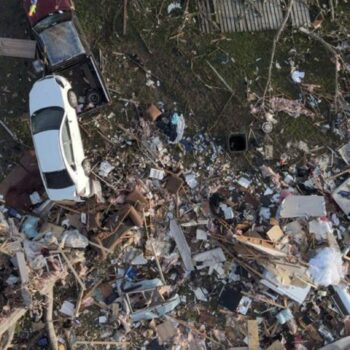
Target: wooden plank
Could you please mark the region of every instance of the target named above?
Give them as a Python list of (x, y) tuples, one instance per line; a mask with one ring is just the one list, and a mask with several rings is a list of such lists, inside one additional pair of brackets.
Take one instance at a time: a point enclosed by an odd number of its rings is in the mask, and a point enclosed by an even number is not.
[(249, 31), (249, 21), (246, 14), (246, 10), (243, 3), (239, 0), (237, 3), (238, 6), (240, 10), (242, 20), (241, 21), (243, 29), (243, 31)]
[(292, 25), (294, 27), (298, 27), (300, 20), (299, 22), (298, 5), (298, 1), (296, 0), (293, 4), (291, 13)]
[(244, 6), (242, 4), (240, 0), (237, 0), (237, 1), (236, 5), (240, 14), (240, 22), (242, 30), (242, 31), (246, 32), (248, 30), (247, 21), (245, 14)]
[(269, 346), (266, 350), (284, 350), (286, 349), (284, 345), (282, 345), (282, 343), (278, 340), (277, 340)]
[(235, 14), (233, 10), (232, 4), (232, 0), (228, 0), (227, 3), (228, 10), (230, 21), (230, 30), (231, 32), (235, 32), (235, 23), (234, 25), (235, 19)]
[(203, 10), (202, 5), (200, 0), (197, 0), (196, 2), (199, 13), (200, 19), (200, 28), (201, 32), (207, 33), (206, 28), (204, 22), (205, 12)]
[(208, 26), (208, 33), (209, 33), (215, 30), (215, 28), (213, 22), (214, 18), (213, 17), (212, 9), (210, 5), (210, 0), (206, 0), (206, 4), (207, 14), (208, 18), (206, 19)]
[(175, 241), (184, 265), (186, 271), (189, 272), (194, 270), (194, 266), (192, 260), (191, 254), (191, 250), (188, 244), (181, 227), (180, 227), (175, 219), (174, 219), (170, 221), (170, 234), (171, 236)]
[(231, 0), (229, 3), (230, 11), (231, 12), (233, 17), (232, 22), (232, 26), (233, 32), (239, 32), (239, 21), (237, 12), (236, 12), (234, 4), (235, 0)]
[(271, 0), (267, 0), (265, 3), (265, 10), (267, 22), (267, 26), (268, 26), (267, 28), (271, 30), (272, 28), (273, 30), (273, 25), (272, 21), (270, 17), (271, 9)]
[(258, 0), (255, 4), (253, 14), (257, 30), (258, 31), (262, 31), (261, 21), (261, 17), (262, 13), (260, 7), (259, 8), (260, 0)]
[(238, 7), (237, 4), (237, 0), (233, 0), (232, 3), (233, 12), (235, 13), (235, 30), (238, 32), (242, 32), (242, 28), (240, 12)]
[(245, 27), (245, 31), (251, 31), (251, 25), (249, 16), (247, 12), (247, 8), (246, 8), (244, 3), (240, 0), (240, 5), (243, 16), (243, 22)]
[(36, 45), (36, 41), (30, 40), (15, 39), (7, 38), (0, 38), (0, 56), (14, 57), (23, 58), (34, 59), (35, 57)]
[(204, 15), (203, 18), (203, 23), (205, 30), (206, 33), (210, 33), (211, 31), (211, 24), (209, 20), (211, 16), (210, 9), (207, 5), (209, 4), (206, 2), (202, 3), (201, 4), (201, 10)]
[(277, 25), (276, 29), (279, 29), (283, 21), (284, 17), (281, 6), (279, 0), (275, 0), (276, 2), (275, 8), (277, 21)]
[(223, 32), (227, 32), (227, 24), (225, 12), (224, 5), (224, 0), (217, 0), (218, 7), (221, 19), (222, 19), (222, 30)]
[(288, 255), (285, 253), (273, 247), (275, 246), (269, 242), (270, 241), (259, 239), (261, 238), (242, 236), (235, 236), (235, 237), (240, 243), (245, 244), (265, 253), (276, 257), (282, 257)]
[(261, 22), (262, 14), (261, 9), (259, 5), (261, 4), (261, 0), (258, 0), (255, 4), (254, 8), (254, 12), (253, 12), (255, 20), (257, 31), (261, 31), (263, 30)]
[(272, 30), (276, 28), (275, 21), (274, 5), (273, 1), (269, 1), (269, 10), (268, 12), (269, 20), (271, 27)]
[(311, 22), (310, 18), (310, 14), (309, 9), (307, 4), (304, 0), (300, 0), (301, 10), (302, 8), (303, 22), (303, 26), (310, 26)]
[(248, 7), (245, 7), (245, 17), (247, 20), (248, 28), (249, 32), (254, 32), (255, 30), (254, 19), (254, 15), (253, 17), (252, 11), (250, 6), (246, 6)]
[(249, 320), (247, 321), (248, 329), (248, 349), (251, 350), (258, 350), (260, 349), (259, 342), (259, 337), (258, 324), (256, 320)]
[(230, 13), (229, 4), (230, 0), (224, 0), (225, 16), (227, 24), (227, 28), (228, 32), (232, 32), (232, 21)]
[(27, 311), (25, 308), (15, 308), (11, 313), (11, 314), (6, 317), (2, 318), (0, 324), (0, 339), (6, 331), (7, 331), (13, 326), (24, 316)]
[(219, 24), (221, 32), (223, 32), (225, 31), (224, 28), (222, 15), (221, 11), (220, 4), (219, 4), (221, 0), (213, 0), (214, 7), (216, 19)]
[(197, 7), (199, 12), (200, 20), (199, 19), (200, 24), (200, 28), (201, 32), (206, 32), (204, 24), (204, 15), (202, 7), (201, 2), (200, 0), (196, 0)]
[(274, 28), (275, 29), (279, 28), (279, 27), (281, 24), (278, 14), (278, 9), (281, 8), (279, 3), (276, 3), (276, 1), (273, 1), (272, 4), (272, 16)]
[(265, 30), (269, 30), (272, 29), (271, 26), (269, 18), (269, 0), (263, 2), (262, 8), (263, 7), (264, 24), (264, 28)]
[(228, 11), (227, 6), (227, 2), (230, 0), (222, 0), (222, 7), (223, 9), (225, 22), (226, 26), (226, 30), (227, 32), (231, 32), (230, 25), (230, 20)]
[(257, 6), (261, 15), (260, 17), (259, 15), (259, 27), (261, 28), (260, 30), (262, 31), (266, 29), (265, 27), (265, 23), (264, 8), (264, 3), (261, 1), (259, 1)]
[(22, 285), (24, 285), (28, 283), (29, 281), (29, 270), (25, 260), (25, 257), (23, 252), (17, 252), (16, 254), (16, 258), (17, 262)]

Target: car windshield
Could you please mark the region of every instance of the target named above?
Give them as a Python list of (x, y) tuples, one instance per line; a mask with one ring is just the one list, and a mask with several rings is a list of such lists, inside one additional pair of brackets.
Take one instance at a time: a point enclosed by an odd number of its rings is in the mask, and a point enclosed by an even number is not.
[(51, 14), (40, 21), (34, 26), (34, 30), (38, 33), (39, 33), (48, 28), (61, 22), (64, 22), (71, 19), (72, 17), (70, 13), (68, 12), (58, 12)]
[(32, 121), (32, 127), (33, 135), (37, 134), (44, 131), (51, 130), (59, 130), (61, 126), (62, 121), (64, 114), (64, 109), (57, 107), (51, 107), (49, 108), (45, 108), (38, 111), (33, 114), (31, 119)]
[(75, 26), (72, 21), (66, 21), (52, 26), (42, 31), (39, 35), (42, 42), (44, 46), (50, 65), (53, 66), (58, 65), (78, 56), (85, 53), (85, 50), (81, 41), (79, 35)]
[(53, 172), (43, 172), (43, 175), (45, 179), (46, 183), (48, 189), (61, 189), (73, 186), (73, 182), (66, 169), (62, 170)]

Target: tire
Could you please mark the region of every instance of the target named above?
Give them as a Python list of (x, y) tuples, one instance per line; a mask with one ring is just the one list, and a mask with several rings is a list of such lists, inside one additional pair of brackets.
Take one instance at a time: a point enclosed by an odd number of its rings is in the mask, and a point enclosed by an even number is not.
[(102, 100), (102, 97), (99, 91), (92, 89), (87, 92), (87, 96), (86, 97), (88, 102), (91, 103), (96, 106), (101, 104)]
[(86, 176), (89, 176), (91, 172), (91, 164), (89, 160), (88, 159), (84, 159), (82, 163), (82, 165), (84, 172)]
[(78, 105), (78, 101), (77, 96), (73, 90), (71, 88), (68, 92), (68, 97), (69, 105), (70, 103), (71, 107), (76, 108)]

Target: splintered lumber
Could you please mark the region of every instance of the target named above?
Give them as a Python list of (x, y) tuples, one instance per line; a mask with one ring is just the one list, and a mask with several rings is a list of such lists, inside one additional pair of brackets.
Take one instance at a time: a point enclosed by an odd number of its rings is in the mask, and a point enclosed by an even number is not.
[(181, 228), (176, 221), (174, 219), (170, 221), (170, 234), (173, 238), (175, 241), (181, 257), (184, 264), (185, 269), (188, 273), (194, 270), (194, 268), (191, 255), (191, 251), (183, 232)]
[(73, 345), (74, 348), (79, 345), (92, 345), (90, 346), (99, 345), (105, 345), (103, 346), (112, 345), (125, 345), (129, 344), (129, 342), (119, 341), (75, 341)]
[(6, 350), (12, 347), (12, 343), (15, 333), (16, 328), (16, 324), (12, 326), (8, 331), (7, 339), (5, 344), (2, 348), (2, 350)]
[(36, 45), (36, 41), (30, 40), (16, 39), (4, 38), (0, 38), (0, 56), (7, 56), (12, 57), (23, 58), (34, 59), (35, 57)]
[(123, 35), (126, 35), (127, 31), (127, 27), (128, 13), (127, 8), (128, 4), (128, 0), (124, 0), (124, 4), (123, 19)]
[(282, 345), (282, 343), (278, 340), (275, 341), (275, 342), (270, 345), (267, 349), (268, 350), (284, 350), (286, 349), (284, 345)]
[(21, 280), (22, 285), (26, 285), (29, 281), (29, 272), (28, 267), (26, 263), (24, 253), (22, 252), (17, 252), (16, 255), (17, 262)]
[(258, 325), (256, 320), (249, 320), (247, 321), (248, 329), (248, 349), (251, 350), (259, 350), (260, 348), (259, 344), (259, 340)]
[(77, 272), (74, 268), (72, 264), (66, 255), (63, 251), (61, 247), (58, 247), (58, 249), (60, 253), (64, 259), (68, 266), (68, 267), (71, 271), (75, 277), (77, 281), (80, 285), (83, 290), (87, 289), (86, 288), (85, 284), (82, 281), (79, 276)]
[(46, 297), (47, 302), (46, 309), (46, 318), (47, 328), (49, 336), (51, 348), (53, 350), (58, 350), (58, 341), (53, 322), (53, 309), (54, 295), (53, 291), (54, 287), (54, 282), (49, 285), (48, 291)]
[(269, 241), (253, 237), (238, 236), (234, 236), (239, 242), (247, 245), (267, 254), (277, 257), (285, 257), (286, 253), (283, 252), (274, 248), (274, 245)]
[(0, 340), (1, 338), (5, 332), (9, 331), (20, 319), (24, 316), (27, 311), (25, 308), (17, 308), (6, 318), (1, 320), (0, 325)]

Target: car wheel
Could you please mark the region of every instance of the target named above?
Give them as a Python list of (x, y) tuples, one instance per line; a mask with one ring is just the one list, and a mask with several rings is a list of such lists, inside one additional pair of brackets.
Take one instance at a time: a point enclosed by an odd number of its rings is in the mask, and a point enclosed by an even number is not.
[(77, 96), (73, 90), (71, 88), (68, 92), (68, 100), (70, 105), (74, 108), (76, 108), (78, 105), (78, 101)]
[(82, 166), (86, 176), (89, 176), (91, 172), (91, 164), (89, 160), (88, 159), (84, 159), (82, 163)]
[(91, 103), (96, 106), (97, 105), (101, 104), (101, 102), (102, 98), (100, 93), (96, 90), (89, 90), (87, 94), (87, 99), (89, 103)]

